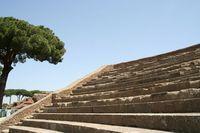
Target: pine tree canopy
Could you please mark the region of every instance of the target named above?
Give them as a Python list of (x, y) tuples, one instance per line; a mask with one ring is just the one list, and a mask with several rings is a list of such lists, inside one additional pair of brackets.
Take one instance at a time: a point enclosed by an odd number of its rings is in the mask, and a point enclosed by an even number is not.
[(0, 17), (0, 62), (3, 66), (3, 64), (12, 62), (12, 64), (15, 64), (19, 62), (24, 63), (26, 60), (31, 58), (37, 61), (48, 61), (49, 63), (56, 64), (62, 61), (62, 56), (63, 56), (65, 52), (64, 43), (56, 36), (52, 30), (43, 26), (35, 26), (23, 20), (21, 20), (11, 17)]

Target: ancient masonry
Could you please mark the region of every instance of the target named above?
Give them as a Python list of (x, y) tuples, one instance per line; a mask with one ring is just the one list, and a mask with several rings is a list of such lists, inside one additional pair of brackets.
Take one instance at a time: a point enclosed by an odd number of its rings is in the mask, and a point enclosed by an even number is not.
[(27, 119), (26, 119), (14, 126), (10, 126), (9, 133), (25, 133), (29, 132), (34, 133), (38, 132), (45, 133), (58, 133), (62, 132), (71, 133), (113, 133), (117, 132), (138, 133), (154, 133), (175, 132), (196, 133), (200, 133), (200, 44), (186, 48), (152, 57), (142, 59), (108, 66), (86, 77), (69, 87), (59, 91), (49, 96), (52, 100), (50, 105), (42, 108)]

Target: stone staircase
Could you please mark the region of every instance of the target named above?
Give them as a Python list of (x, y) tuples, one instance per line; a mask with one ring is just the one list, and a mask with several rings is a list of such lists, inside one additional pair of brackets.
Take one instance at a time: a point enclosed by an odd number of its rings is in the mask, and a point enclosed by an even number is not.
[(32, 133), (39, 132), (43, 133), (50, 132), (56, 132), (91, 133), (115, 133), (119, 132), (136, 133), (154, 133), (175, 132), (196, 133), (200, 133), (200, 45), (199, 44), (187, 48), (160, 55), (129, 62), (113, 65), (111, 70), (102, 73), (71, 92), (70, 95), (62, 94), (55, 95), (51, 106), (47, 106), (39, 111), (38, 113), (34, 113), (31, 118), (24, 120), (16, 126), (11, 126), (9, 132), (12, 133)]

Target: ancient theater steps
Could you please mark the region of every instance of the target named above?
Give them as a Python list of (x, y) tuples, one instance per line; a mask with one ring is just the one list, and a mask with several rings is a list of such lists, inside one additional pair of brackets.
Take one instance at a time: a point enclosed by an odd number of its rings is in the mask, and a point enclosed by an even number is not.
[(47, 106), (34, 114), (32, 118), (24, 120), (19, 126), (10, 128), (10, 131), (16, 131), (28, 130), (31, 132), (32, 128), (36, 130), (37, 128), (45, 130), (54, 130), (60, 132), (67, 132), (82, 133), (86, 132), (91, 133), (105, 133), (125, 132), (132, 133), (150, 133), (163, 132), (167, 131), (172, 132), (199, 133), (200, 129), (200, 49), (200, 45), (196, 45), (191, 47), (157, 56), (114, 65), (110, 70), (102, 73), (73, 90), (69, 95), (63, 94), (59, 94), (54, 97), (52, 106)]

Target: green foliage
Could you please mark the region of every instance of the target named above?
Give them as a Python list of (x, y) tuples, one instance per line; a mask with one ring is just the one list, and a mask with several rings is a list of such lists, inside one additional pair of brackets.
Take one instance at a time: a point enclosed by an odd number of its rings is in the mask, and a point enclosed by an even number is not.
[(9, 97), (16, 94), (16, 90), (14, 89), (7, 89), (6, 91), (5, 89), (4, 95), (7, 97)]
[(6, 91), (5, 89), (4, 95), (8, 97), (11, 97), (12, 95), (16, 95), (18, 99), (18, 100), (22, 100), (23, 97), (32, 97), (34, 94), (39, 93), (43, 93), (43, 91), (38, 90), (34, 90), (30, 91), (23, 89), (7, 89)]
[(43, 91), (37, 90), (28, 91), (30, 92), (30, 97), (31, 97), (35, 94), (41, 93), (45, 93)]
[(43, 26), (35, 26), (23, 20), (16, 19), (12, 17), (0, 17), (0, 62), (1, 64), (5, 64), (5, 58), (7, 59), (6, 61), (12, 61), (13, 65), (19, 62), (23, 63), (25, 62), (27, 58), (31, 58), (37, 61), (47, 61), (50, 63), (57, 64), (57, 63), (62, 61), (62, 56), (63, 56), (65, 52), (64, 43), (56, 36), (55, 35), (52, 30)]

